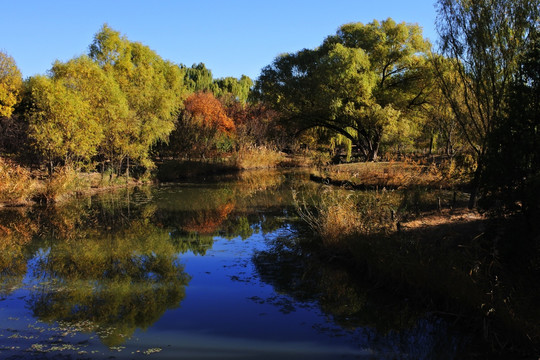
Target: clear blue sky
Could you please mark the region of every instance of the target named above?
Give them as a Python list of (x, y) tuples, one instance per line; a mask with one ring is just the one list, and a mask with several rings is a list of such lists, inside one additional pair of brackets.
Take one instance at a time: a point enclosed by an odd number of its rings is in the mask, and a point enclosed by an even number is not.
[(340, 25), (351, 22), (369, 23), (374, 19), (381, 20), (390, 17), (398, 22), (417, 23), (424, 28), (424, 36), (436, 43), (434, 0), (405, 1), (401, 0), (279, 0), (270, 1), (244, 0), (9, 0), (0, 0), (2, 27), (0, 38), (0, 48), (14, 58), (24, 77), (45, 73), (56, 59), (64, 61), (86, 53), (95, 33), (106, 23), (127, 36), (130, 41), (138, 41), (150, 47), (165, 59), (190, 66), (194, 63), (204, 62), (213, 72), (214, 77), (239, 76), (245, 74), (255, 79), (263, 67), (269, 64), (279, 54), (319, 46), (326, 36), (335, 33)]

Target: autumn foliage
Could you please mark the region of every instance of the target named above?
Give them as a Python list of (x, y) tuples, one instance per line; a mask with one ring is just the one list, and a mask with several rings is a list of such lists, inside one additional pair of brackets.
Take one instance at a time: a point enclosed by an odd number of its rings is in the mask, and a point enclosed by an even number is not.
[(229, 153), (234, 147), (234, 140), (236, 136), (236, 127), (234, 121), (227, 114), (221, 102), (215, 98), (213, 94), (208, 92), (197, 92), (189, 96), (184, 102), (184, 108), (180, 113), (175, 130), (171, 133), (166, 151), (171, 156), (177, 157), (200, 158), (211, 158), (225, 153)]
[(229, 215), (235, 209), (235, 204), (231, 202), (227, 202), (227, 203), (220, 205), (215, 209), (208, 209), (197, 212), (197, 214), (187, 221), (183, 228), (186, 231), (191, 232), (195, 232), (199, 234), (211, 234), (216, 232)]
[(185, 111), (191, 118), (194, 121), (203, 127), (216, 129), (221, 132), (232, 133), (235, 131), (235, 125), (232, 119), (228, 117), (220, 101), (215, 98), (212, 93), (206, 92), (200, 92), (192, 94), (184, 101)]

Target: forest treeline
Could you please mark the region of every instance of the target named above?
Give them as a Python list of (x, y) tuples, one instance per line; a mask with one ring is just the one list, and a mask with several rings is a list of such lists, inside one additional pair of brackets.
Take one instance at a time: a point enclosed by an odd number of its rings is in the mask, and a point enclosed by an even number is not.
[[(51, 174), (57, 166), (67, 166), (87, 170), (111, 171), (117, 174), (123, 169), (127, 172), (130, 163), (151, 170), (153, 166), (152, 158), (157, 155), (152, 149), (159, 148), (161, 152), (180, 157), (197, 155), (201, 157), (215, 155), (212, 151), (230, 152), (237, 135), (245, 131), (241, 122), (256, 112), (260, 120), (269, 112), (262, 108), (247, 107), (246, 101), (253, 83), (249, 77), (214, 79), (210, 70), (202, 63), (189, 68), (163, 59), (148, 47), (130, 40), (105, 24), (95, 36), (87, 54), (64, 62), (56, 61), (46, 75), (35, 75), (23, 81), (14, 60), (5, 53), (1, 53), (3, 78), (2, 122), (0, 144), (3, 154), (14, 156), (28, 164), (46, 166)], [(233, 111), (236, 119), (230, 118)]]
[(341, 153), (346, 160), (376, 161), (408, 154), (438, 155), (470, 172), (471, 207), (475, 207), (480, 194), (485, 205), (508, 211), (523, 210), (539, 214), (540, 194), (539, 75), (539, 0), (503, 0), (470, 2), (459, 0), (438, 0), (438, 49), (425, 38), (419, 25), (387, 20), (345, 24), (322, 41), (319, 47), (280, 55), (264, 68), (256, 82), (246, 76), (215, 79), (203, 63), (189, 67), (163, 59), (146, 45), (131, 40), (105, 24), (95, 35), (87, 54), (64, 62), (56, 61), (46, 75), (37, 75), (23, 80), (14, 59), (4, 52), (0, 53), (0, 151), (3, 167), (17, 163), (28, 167), (45, 169), (52, 175), (56, 169), (67, 167), (83, 171), (142, 176), (154, 168), (155, 159), (240, 159), (243, 153), (284, 152), (315, 151), (319, 159), (339, 158)]

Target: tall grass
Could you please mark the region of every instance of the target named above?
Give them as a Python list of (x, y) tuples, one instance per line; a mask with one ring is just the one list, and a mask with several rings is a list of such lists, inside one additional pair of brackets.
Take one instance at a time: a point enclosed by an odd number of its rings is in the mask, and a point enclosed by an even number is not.
[(319, 197), (308, 199), (300, 198), (297, 192), (292, 194), (298, 214), (319, 237), (325, 246), (340, 247), (347, 246), (347, 242), (352, 238), (358, 235), (366, 235), (378, 232), (384, 232), (394, 227), (394, 219), (392, 219), (392, 210), (398, 206), (398, 198), (385, 192), (373, 193), (375, 192), (357, 193), (346, 191), (335, 191), (328, 189), (321, 193)]
[(31, 176), (30, 171), (17, 165), (10, 161), (0, 157), (0, 203), (11, 205), (23, 203), (29, 201), (37, 187), (36, 182)]
[(45, 180), (38, 192), (36, 196), (47, 203), (52, 203), (59, 202), (71, 196), (79, 194), (84, 192), (91, 188), (91, 182), (89, 178), (81, 176), (81, 173), (70, 167), (60, 167), (55, 169), (54, 173), (49, 178)]
[(263, 146), (259, 146), (257, 147), (246, 147), (239, 150), (233, 159), (236, 167), (243, 170), (250, 169), (275, 168), (282, 162), (285, 160), (284, 154), (269, 147)]

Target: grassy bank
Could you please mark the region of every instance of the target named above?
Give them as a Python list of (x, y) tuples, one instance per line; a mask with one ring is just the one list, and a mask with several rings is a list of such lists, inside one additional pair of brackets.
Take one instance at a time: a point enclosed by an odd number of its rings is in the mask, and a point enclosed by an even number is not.
[(434, 188), (453, 188), (462, 187), (470, 181), (471, 172), (462, 166), (457, 166), (455, 161), (451, 159), (435, 160), (427, 158), (425, 159), (381, 162), (366, 162), (319, 166), (313, 173), (315, 179), (329, 184), (342, 185), (357, 189), (374, 189), (379, 188), (396, 189), (420, 186)]
[(81, 172), (68, 167), (57, 167), (51, 176), (45, 170), (36, 170), (32, 171), (6, 159), (0, 158), (0, 207), (26, 206), (38, 203), (47, 204), (61, 202), (72, 197), (115, 188), (135, 185), (141, 183), (135, 179), (102, 174), (94, 172)]

